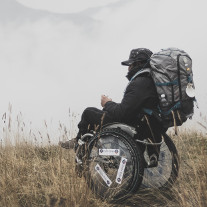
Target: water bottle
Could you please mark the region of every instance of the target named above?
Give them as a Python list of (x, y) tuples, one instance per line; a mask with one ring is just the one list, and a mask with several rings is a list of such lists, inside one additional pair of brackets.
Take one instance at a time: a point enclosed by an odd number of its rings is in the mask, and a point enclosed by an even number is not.
[(161, 94), (160, 104), (161, 106), (161, 110), (165, 112), (168, 111), (168, 103), (166, 99), (166, 95), (165, 94)]

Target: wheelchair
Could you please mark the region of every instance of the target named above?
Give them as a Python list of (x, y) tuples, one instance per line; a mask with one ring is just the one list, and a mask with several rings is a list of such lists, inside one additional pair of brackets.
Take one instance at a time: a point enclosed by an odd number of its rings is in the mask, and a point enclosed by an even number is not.
[[(165, 133), (162, 134), (162, 141), (159, 143), (153, 143), (146, 139), (142, 140), (136, 128), (122, 123), (111, 123), (102, 127), (102, 129), (97, 133), (93, 132), (84, 134), (78, 142), (78, 146), (76, 152), (76, 171), (79, 177), (84, 176), (85, 179), (88, 185), (96, 195), (98, 197), (109, 202), (115, 203), (120, 202), (132, 196), (141, 189), (147, 189), (156, 188), (164, 191), (172, 186), (178, 176), (179, 166), (179, 159), (177, 150), (171, 138)], [(149, 158), (147, 147), (151, 145), (157, 145), (160, 149), (159, 151), (158, 166), (149, 168), (147, 165)]]

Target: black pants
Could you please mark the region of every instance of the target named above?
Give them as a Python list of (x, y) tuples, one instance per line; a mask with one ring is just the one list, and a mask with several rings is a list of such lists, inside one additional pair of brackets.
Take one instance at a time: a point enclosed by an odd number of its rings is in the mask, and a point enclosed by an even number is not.
[(94, 107), (87, 107), (82, 114), (81, 119), (81, 120), (78, 125), (79, 131), (77, 136), (77, 140), (78, 139), (84, 134), (91, 130), (100, 130), (100, 128), (104, 125), (108, 123), (110, 123), (114, 122), (113, 118), (109, 116), (107, 112), (100, 110)]

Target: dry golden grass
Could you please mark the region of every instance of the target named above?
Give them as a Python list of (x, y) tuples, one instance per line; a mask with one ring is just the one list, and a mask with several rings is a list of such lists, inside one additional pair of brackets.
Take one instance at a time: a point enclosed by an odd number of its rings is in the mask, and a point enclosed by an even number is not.
[[(84, 180), (76, 177), (74, 170), (74, 153), (68, 150), (63, 150), (57, 146), (43, 147), (35, 147), (27, 144), (23, 144), (20, 146), (1, 148), (0, 157), (0, 206), (94, 206), (98, 203), (85, 184)], [(99, 206), (102, 206), (101, 201)]]
[[(180, 156), (180, 170), (178, 179), (171, 190), (167, 192), (160, 192), (157, 190), (143, 190), (121, 204), (117, 205), (104, 202), (95, 198), (95, 197), (85, 183), (84, 179), (76, 176), (74, 169), (74, 159), (75, 153), (71, 150), (66, 150), (54, 145), (48, 144), (47, 146), (39, 146), (34, 143), (29, 142), (30, 135), (22, 132), (25, 130), (20, 130), (21, 124), (16, 129), (12, 129), (7, 122), (3, 130), (4, 130), (2, 143), (6, 143), (0, 146), (0, 206), (7, 206), (11, 207), (20, 206), (68, 206), (73, 207), (119, 206), (145, 206), (156, 207), (160, 206), (177, 207), (203, 207), (207, 206), (207, 136), (196, 132), (182, 132), (179, 136), (173, 137), (175, 143)], [(18, 138), (18, 142), (11, 144), (9, 140), (13, 137)], [(46, 133), (48, 141), (50, 144), (50, 136)]]

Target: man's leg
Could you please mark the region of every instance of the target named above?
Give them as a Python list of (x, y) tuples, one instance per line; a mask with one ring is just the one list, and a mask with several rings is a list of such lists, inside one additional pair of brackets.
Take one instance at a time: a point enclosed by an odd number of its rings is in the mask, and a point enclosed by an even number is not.
[(100, 129), (103, 125), (108, 123), (113, 122), (113, 120), (108, 114), (108, 113), (98, 109), (94, 107), (87, 107), (83, 112), (81, 118), (81, 120), (78, 125), (79, 131), (76, 138), (73, 139), (69, 141), (64, 142), (60, 142), (61, 147), (68, 149), (71, 148), (76, 148), (78, 140), (79, 139), (80, 139), (82, 135), (83, 135), (91, 130), (100, 130)]
[(84, 134), (91, 130), (100, 130), (100, 128), (104, 125), (108, 123), (113, 122), (113, 120), (108, 114), (108, 113), (93, 107), (87, 107), (82, 114), (81, 119), (81, 120), (78, 125), (79, 131), (77, 136), (77, 140)]

